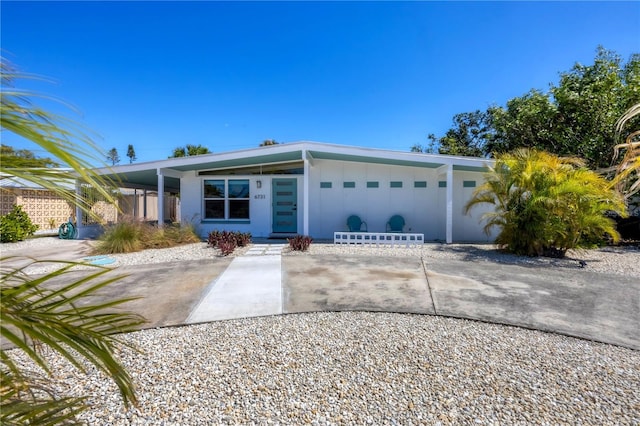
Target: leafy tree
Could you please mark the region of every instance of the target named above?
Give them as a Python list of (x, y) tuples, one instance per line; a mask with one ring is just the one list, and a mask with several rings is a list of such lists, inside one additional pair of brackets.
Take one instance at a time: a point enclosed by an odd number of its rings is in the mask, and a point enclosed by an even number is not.
[[(126, 313), (114, 313), (113, 308), (127, 300), (109, 301), (97, 304), (88, 299), (119, 277), (104, 276), (110, 269), (98, 266), (86, 273), (68, 273), (78, 263), (61, 261), (62, 269), (36, 278), (25, 273), (25, 268), (9, 268), (4, 257), (0, 267), (0, 328), (3, 344), (0, 350), (0, 424), (72, 424), (76, 414), (87, 408), (85, 398), (61, 397), (50, 385), (51, 368), (43, 354), (42, 347), (48, 347), (84, 372), (83, 360), (89, 362), (115, 382), (126, 405), (137, 403), (132, 378), (114, 356), (117, 350), (128, 345), (114, 334), (132, 330), (144, 321), (140, 316)], [(90, 151), (97, 146), (71, 121), (58, 115), (53, 115), (35, 106), (31, 100), (35, 95), (15, 89), (14, 82), (22, 76), (2, 58), (1, 63), (0, 122), (2, 131), (9, 131), (34, 143), (50, 153), (58, 161), (71, 167), (72, 171), (30, 167), (10, 156), (0, 163), (0, 171), (25, 179), (57, 193), (90, 214), (90, 210), (82, 199), (68, 192), (62, 184), (78, 177), (86, 184), (90, 184), (108, 200), (114, 201), (107, 189), (112, 188), (112, 184), (96, 173), (86, 158), (98, 160), (103, 155), (92, 155)], [(17, 362), (15, 357), (21, 351), (42, 369), (43, 373)], [(14, 345), (15, 350), (8, 350), (4, 342)]]
[(132, 144), (129, 144), (128, 146), (127, 153), (127, 157), (129, 157), (130, 163), (130, 164), (137, 160), (136, 155), (134, 148)]
[(267, 146), (276, 145), (280, 143), (273, 139), (266, 139), (259, 145), (260, 147)]
[(107, 152), (107, 160), (109, 160), (110, 161), (112, 166), (114, 166), (120, 162), (120, 158), (116, 148), (115, 147), (113, 148)]
[(429, 143), (426, 147), (421, 144), (415, 144), (410, 148), (410, 152), (419, 153), (437, 153), (437, 148), (438, 142), (436, 136), (430, 132), (427, 137)]
[(484, 147), (492, 132), (491, 121), (491, 114), (477, 110), (472, 112), (456, 114), (453, 118), (453, 127), (447, 131), (444, 137), (439, 139), (439, 153), (451, 155), (480, 157), (485, 154)]
[(637, 83), (640, 76), (640, 55), (634, 55), (626, 66), (622, 66), (622, 61), (619, 55), (600, 47), (593, 65), (587, 66), (577, 64), (568, 72), (562, 73), (559, 86), (551, 89), (556, 103), (558, 112), (556, 123), (566, 125), (558, 126), (557, 137), (572, 154), (586, 159), (594, 167), (608, 167), (612, 160), (613, 148), (616, 144), (615, 135), (615, 126), (619, 117), (634, 104), (640, 102), (640, 93), (637, 85), (631, 88), (626, 80)]
[(506, 109), (499, 107), (490, 107), (486, 112), (491, 118), (493, 129), (493, 134), (487, 138), (487, 143), (484, 148), (484, 154), (504, 153), (512, 151), (518, 148), (534, 148), (560, 154), (570, 154), (570, 149), (564, 149), (556, 139), (555, 131), (556, 127), (557, 108), (551, 101), (549, 96), (537, 90), (532, 90), (523, 96), (511, 99), (507, 102)]
[(0, 147), (0, 162), (6, 162), (15, 166), (35, 168), (60, 167), (60, 164), (49, 158), (38, 158), (32, 151), (24, 149), (16, 150), (12, 147), (7, 145), (1, 144)]
[(495, 207), (494, 211), (483, 215), (482, 220), (486, 221), (485, 229), (487, 233), (495, 226), (501, 229), (495, 243), (511, 252), (522, 255), (563, 257), (568, 249), (587, 247), (602, 241), (607, 234), (615, 241), (620, 240), (614, 221), (604, 214), (612, 211), (624, 215), (625, 207), (622, 197), (610, 188), (609, 182), (593, 171), (586, 169), (583, 161), (576, 158), (564, 158), (533, 149), (519, 148), (511, 154), (502, 154), (497, 157), (495, 165), (487, 175), (485, 183), (478, 187), (466, 207), (467, 213), (474, 205), (488, 203)]
[(532, 90), (523, 96), (508, 100), (506, 108), (494, 107), (488, 109), (493, 121), (494, 133), (485, 148), (485, 154), (504, 153), (521, 147), (545, 150), (560, 155), (578, 156), (585, 159), (591, 168), (603, 168), (611, 165), (616, 142), (615, 127), (617, 119), (629, 108), (640, 101), (640, 55), (634, 54), (626, 64), (613, 52), (599, 46), (593, 65), (575, 64), (570, 71), (561, 73), (558, 86), (551, 85), (549, 93)]
[(194, 145), (188, 144), (183, 147), (178, 147), (174, 149), (173, 154), (168, 158), (175, 158), (191, 156), (209, 154), (212, 152), (208, 148), (201, 145)]
[[(533, 148), (565, 156), (577, 156), (585, 159), (590, 168), (596, 169), (611, 166), (614, 159), (614, 147), (619, 141), (616, 137), (616, 121), (630, 107), (640, 102), (640, 54), (633, 54), (625, 65), (619, 55), (599, 47), (592, 65), (575, 64), (569, 71), (560, 73), (560, 81), (546, 92), (534, 89), (521, 96), (509, 100), (505, 106), (493, 106), (484, 111), (456, 114), (452, 126), (443, 137), (436, 137), (440, 154), (487, 156), (510, 152), (518, 148)], [(623, 141), (640, 123), (640, 117), (635, 116), (621, 136)], [(422, 150), (417, 144), (414, 148)]]

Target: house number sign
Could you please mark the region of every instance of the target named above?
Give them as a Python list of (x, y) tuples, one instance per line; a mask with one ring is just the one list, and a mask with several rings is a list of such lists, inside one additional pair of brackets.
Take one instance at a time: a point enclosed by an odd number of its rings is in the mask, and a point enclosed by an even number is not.
[(255, 196), (254, 194), (254, 199), (264, 199), (266, 198), (265, 194), (256, 194)]

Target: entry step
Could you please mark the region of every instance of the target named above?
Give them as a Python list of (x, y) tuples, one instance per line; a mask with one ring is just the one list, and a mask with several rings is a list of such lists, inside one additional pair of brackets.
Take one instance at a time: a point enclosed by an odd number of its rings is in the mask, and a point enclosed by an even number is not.
[(286, 247), (286, 244), (256, 244), (251, 246), (249, 250), (244, 254), (247, 256), (254, 256), (275, 255), (281, 255), (283, 247)]

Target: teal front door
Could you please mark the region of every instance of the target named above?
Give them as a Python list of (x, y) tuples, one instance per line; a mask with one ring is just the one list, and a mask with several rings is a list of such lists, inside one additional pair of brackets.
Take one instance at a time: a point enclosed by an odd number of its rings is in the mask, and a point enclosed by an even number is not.
[(272, 186), (273, 214), (272, 233), (297, 233), (297, 179), (286, 179), (272, 179)]

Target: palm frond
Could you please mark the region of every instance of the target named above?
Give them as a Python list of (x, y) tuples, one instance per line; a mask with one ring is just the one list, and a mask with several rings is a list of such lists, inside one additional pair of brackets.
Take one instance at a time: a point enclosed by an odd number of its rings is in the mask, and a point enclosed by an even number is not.
[[(46, 360), (36, 348), (40, 345), (49, 346), (65, 358), (77, 368), (83, 370), (77, 354), (110, 376), (117, 385), (126, 404), (135, 403), (136, 399), (131, 378), (114, 357), (115, 348), (129, 346), (114, 334), (133, 331), (146, 321), (140, 315), (116, 312), (112, 309), (134, 299), (129, 298), (97, 303), (91, 299), (103, 288), (124, 276), (108, 276), (109, 268), (72, 262), (57, 262), (63, 264), (62, 268), (31, 280), (25, 280), (25, 268), (40, 263), (49, 263), (53, 261), (34, 261), (26, 266), (15, 269), (3, 270), (0, 279), (0, 302), (2, 309), (0, 318), (2, 337), (20, 349), (45, 371), (49, 369)], [(80, 265), (91, 268), (85, 272), (72, 271), (72, 267)], [(10, 358), (4, 349), (2, 355), (3, 360)], [(3, 362), (11, 370), (11, 365)], [(6, 257), (0, 261), (7, 262)]]
[[(611, 184), (628, 199), (640, 192), (640, 130), (633, 130), (627, 137), (624, 143), (617, 144), (614, 148), (614, 160), (618, 158), (620, 152), (624, 150), (625, 154), (619, 164), (614, 168), (616, 173)], [(634, 105), (628, 110), (623, 115), (616, 124), (616, 137), (620, 140), (625, 127), (627, 124), (640, 115), (640, 103)]]
[[(68, 183), (78, 181), (91, 186), (108, 202), (115, 203), (110, 188), (117, 187), (117, 182), (105, 178), (94, 171), (95, 164), (106, 166), (101, 149), (94, 143), (89, 131), (75, 121), (61, 115), (50, 113), (34, 105), (31, 100), (35, 97), (46, 97), (14, 88), (15, 81), (32, 76), (19, 73), (5, 58), (0, 58), (2, 89), (0, 93), (0, 128), (13, 133), (34, 143), (50, 153), (59, 162), (67, 166), (69, 170), (25, 167), (19, 158), (3, 155), (0, 162), (0, 171), (17, 178), (26, 180), (58, 194), (68, 202), (79, 207), (88, 215), (97, 218), (87, 202), (68, 189)], [(68, 105), (53, 98), (46, 98), (55, 100), (64, 105)]]

